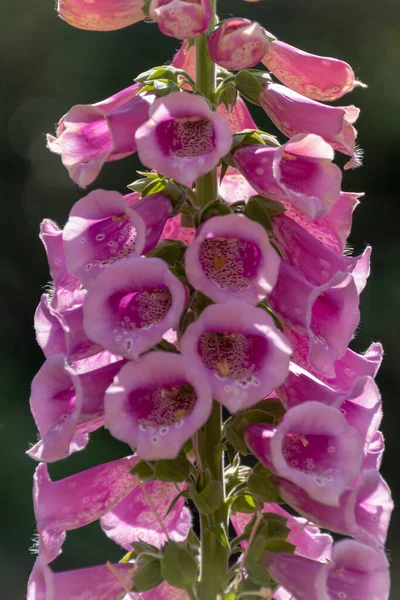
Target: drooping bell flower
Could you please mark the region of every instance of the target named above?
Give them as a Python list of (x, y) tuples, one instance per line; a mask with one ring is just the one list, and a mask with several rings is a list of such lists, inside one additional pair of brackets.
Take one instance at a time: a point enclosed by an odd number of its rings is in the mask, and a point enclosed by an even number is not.
[(341, 494), (345, 491), (349, 483), (358, 476), (363, 458), (363, 441), (355, 428), (349, 425), (339, 410), (316, 402), (307, 402), (289, 410), (276, 428), (269, 425), (253, 425), (248, 427), (245, 435), (246, 443), (254, 454), (262, 463), (279, 476), (292, 482), (302, 489), (312, 498), (329, 506), (338, 506)]
[(60, 155), (62, 162), (67, 169), (71, 178), (81, 187), (85, 187), (95, 180), (105, 162), (117, 160), (126, 157), (136, 151), (135, 132), (148, 118), (150, 106), (156, 97), (151, 94), (139, 95), (142, 84), (134, 84), (111, 97), (101, 102), (91, 105), (77, 105), (71, 108), (66, 115), (62, 117), (58, 125), (55, 137), (51, 135), (47, 135), (47, 145), (50, 150)]
[(179, 240), (188, 245), (191, 244), (196, 234), (196, 231), (194, 227), (186, 227), (181, 224), (181, 216), (179, 214), (169, 219), (168, 219), (165, 225), (160, 238), (161, 240), (168, 239)]
[[(157, 244), (166, 221), (172, 210), (170, 199), (162, 194), (152, 194), (134, 202), (129, 209), (126, 200), (119, 192), (100, 190), (95, 190), (74, 204), (63, 232), (63, 241), (68, 271), (79, 279), (87, 287), (105, 267), (131, 254), (139, 256), (148, 252)], [(131, 194), (137, 198), (139, 194)]]
[(116, 359), (107, 353), (103, 353), (82, 361), (78, 372), (66, 364), (64, 355), (55, 355), (48, 358), (32, 381), (30, 407), (41, 438), (27, 453), (34, 459), (46, 462), (52, 462), (65, 458), (73, 452), (81, 450), (87, 445), (89, 433), (102, 427), (105, 421), (103, 400), (105, 391), (125, 361)]
[(327, 506), (326, 504), (313, 499), (300, 487), (287, 480), (277, 478), (276, 482), (282, 499), (290, 506), (304, 517), (322, 528), (328, 529), (342, 535), (351, 536), (359, 541), (382, 550), (385, 543), (391, 514), (393, 509), (393, 503), (389, 488), (376, 469), (371, 469), (362, 472), (362, 480), (359, 487), (347, 489), (341, 494), (339, 506)]
[[(319, 529), (301, 517), (295, 517), (290, 514), (279, 505), (274, 503), (265, 503), (260, 511), (267, 514), (273, 521), (273, 515), (286, 518), (286, 525), (290, 531), (286, 540), (295, 545), (297, 554), (316, 560), (323, 562), (330, 558), (331, 554), (333, 540), (331, 536), (325, 533), (321, 533)], [(245, 528), (251, 520), (254, 515), (239, 512), (229, 518), (238, 536), (243, 534)], [(244, 541), (241, 546), (246, 546), (248, 542)]]
[(88, 291), (83, 305), (84, 319), (84, 327), (86, 334), (111, 352), (129, 359), (137, 359), (139, 355), (158, 343), (170, 328), (176, 328), (186, 301), (186, 288), (169, 270), (167, 263), (157, 258), (144, 258), (128, 257), (120, 261), (112, 264), (100, 273)]
[(218, 104), (217, 108), (217, 112), (225, 117), (228, 122), (231, 132), (236, 133), (243, 131), (245, 129), (258, 129), (258, 128), (251, 115), (244, 101), (238, 96), (234, 106), (229, 105), (227, 109), (224, 104)]
[(128, 551), (132, 549), (131, 543), (142, 541), (160, 548), (168, 541), (165, 533), (166, 529), (169, 539), (179, 543), (185, 540), (192, 526), (190, 510), (185, 506), (185, 498), (181, 496), (174, 504), (169, 512), (170, 505), (179, 492), (174, 484), (160, 481), (153, 481), (144, 484), (146, 492), (162, 521), (164, 526), (164, 531), (160, 525), (149, 502), (139, 486), (133, 490), (118, 504), (112, 510), (100, 518), (100, 526), (108, 537)]
[(292, 203), (283, 201), (285, 208), (285, 215), (297, 223), (311, 235), (331, 250), (340, 254), (344, 251), (347, 239), (350, 233), (352, 221), (352, 214), (359, 203), (359, 198), (364, 195), (361, 193), (341, 192), (338, 200), (332, 207), (326, 215), (316, 219), (311, 219), (295, 208)]
[(374, 470), (378, 470), (381, 468), (384, 450), (385, 450), (385, 441), (382, 432), (377, 431), (369, 445), (363, 464), (363, 469), (368, 470), (372, 469)]
[[(105, 565), (101, 565), (69, 571), (54, 572), (39, 558), (35, 563), (28, 583), (27, 600), (83, 600), (90, 597), (91, 600), (120, 600), (133, 586), (134, 565), (129, 563), (120, 563)], [(136, 594), (131, 596), (129, 600), (136, 598)]]
[(195, 45), (191, 44), (190, 45), (188, 40), (184, 40), (181, 45), (179, 50), (174, 56), (171, 63), (175, 68), (185, 70), (194, 80), (196, 77), (196, 50)]
[(67, 354), (65, 335), (64, 329), (56, 316), (54, 316), (50, 306), (50, 297), (46, 294), (42, 294), (39, 304), (35, 312), (34, 321), (34, 326), (37, 342), (44, 354), (46, 358), (53, 355), (60, 354)]
[(145, 15), (142, 9), (144, 2), (143, 0), (92, 0), (89, 2), (86, 0), (58, 0), (58, 4), (57, 9), (60, 17), (65, 20), (68, 24), (80, 29), (98, 31), (108, 31), (120, 29), (131, 25), (145, 19)]
[(335, 377), (334, 362), (344, 355), (358, 325), (360, 317), (359, 306), (359, 296), (355, 280), (351, 274), (338, 272), (324, 284), (317, 286), (308, 281), (285, 261), (281, 261), (278, 279), (269, 299), (272, 308), (281, 320), (285, 330), (289, 329), (298, 332), (307, 338), (308, 345), (307, 354), (307, 361), (315, 370), (323, 373), (327, 377)]
[(174, 92), (156, 100), (149, 111), (149, 119), (137, 131), (135, 137), (139, 158), (143, 164), (184, 185), (189, 186), (198, 177), (208, 172), (216, 166), (220, 159), (230, 150), (232, 137), (227, 120), (221, 115), (212, 111), (208, 103), (204, 98), (184, 92)]
[(344, 599), (359, 600), (389, 600), (390, 582), (388, 562), (385, 554), (368, 546), (352, 540), (343, 540), (334, 544), (331, 563), (323, 564), (294, 554), (278, 552), (268, 554), (266, 561), (266, 566), (271, 576), (299, 600), (340, 600)]
[(262, 60), (263, 64), (287, 87), (311, 99), (319, 101), (333, 101), (343, 96), (357, 86), (367, 87), (363, 83), (357, 81), (350, 65), (343, 61), (334, 58), (314, 55), (299, 49), (275, 38), (268, 44), (266, 52)]
[(228, 168), (221, 182), (219, 180), (218, 191), (218, 195), (225, 203), (230, 204), (240, 201), (247, 201), (252, 196), (258, 193), (251, 186), (243, 175), (239, 171), (239, 170), (233, 167), (228, 167)]
[(127, 443), (136, 450), (139, 457), (145, 460), (172, 459), (176, 457), (184, 443), (204, 424), (210, 414), (212, 401), (211, 389), (207, 381), (202, 377), (202, 373), (196, 373), (190, 364), (186, 366), (182, 356), (173, 353), (151, 352), (135, 362), (128, 363), (120, 372), (106, 392), (105, 406), (108, 428), (113, 436)]
[(149, 8), (149, 15), (158, 25), (161, 32), (165, 35), (177, 38), (183, 40), (191, 38), (203, 33), (208, 29), (211, 18), (211, 8), (209, 0), (151, 0)]
[(240, 300), (255, 304), (272, 291), (277, 279), (280, 261), (278, 255), (271, 245), (265, 230), (261, 225), (239, 214), (231, 214), (222, 216), (216, 216), (206, 221), (198, 231), (196, 237), (187, 250), (185, 256), (186, 272), (190, 283), (197, 289), (216, 302), (226, 302), (233, 299)]
[(370, 260), (371, 248), (367, 247), (361, 255), (356, 257), (347, 256), (334, 252), (305, 230), (297, 223), (285, 215), (274, 216), (272, 230), (274, 241), (285, 260), (310, 282), (316, 285), (322, 285), (336, 276), (338, 272), (352, 274), (359, 294), (363, 291), (370, 271)]
[(180, 342), (182, 355), (191, 367), (198, 370), (211, 384), (214, 399), (222, 404), (232, 413), (249, 407), (266, 397), (269, 393), (282, 383), (287, 376), (291, 351), (285, 337), (276, 327), (270, 315), (262, 309), (253, 307), (246, 303), (235, 301), (212, 305), (205, 308), (198, 319), (187, 328)]
[(264, 30), (259, 24), (248, 19), (236, 17), (224, 20), (214, 31), (208, 39), (208, 46), (211, 58), (216, 63), (226, 69), (237, 71), (248, 68), (253, 67), (261, 61), (267, 50), (268, 44), (268, 38)]
[(326, 214), (339, 199), (342, 175), (340, 169), (332, 163), (334, 153), (331, 146), (318, 135), (303, 135), (296, 135), (289, 141), (278, 148), (256, 144), (247, 145), (238, 149), (234, 154), (234, 161), (237, 167), (252, 186), (262, 195), (270, 199), (279, 201), (288, 200), (300, 211), (311, 219), (315, 219)]
[(55, 559), (61, 551), (61, 547), (66, 537), (66, 531), (77, 529), (97, 520), (125, 497), (137, 484), (136, 478), (131, 475), (130, 471), (138, 461), (136, 457), (131, 456), (100, 465), (58, 481), (50, 481), (46, 464), (42, 463), (37, 467), (34, 477), (33, 495), (35, 514), (39, 538), (39, 555), (46, 564)]
[(307, 133), (319, 135), (335, 149), (350, 156), (351, 160), (345, 165), (345, 169), (361, 166), (360, 155), (355, 148), (357, 132), (353, 126), (359, 115), (359, 109), (353, 105), (344, 107), (331, 106), (325, 105), (310, 99), (284, 86), (274, 83), (265, 83), (258, 99), (262, 107), (280, 131), (289, 138), (300, 133)]

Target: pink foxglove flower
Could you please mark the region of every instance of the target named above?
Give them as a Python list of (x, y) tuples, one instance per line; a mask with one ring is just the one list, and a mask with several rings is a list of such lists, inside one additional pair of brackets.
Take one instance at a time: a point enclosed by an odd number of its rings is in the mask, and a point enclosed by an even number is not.
[(242, 215), (232, 214), (231, 215), (217, 216), (206, 221), (198, 231), (196, 237), (186, 251), (185, 260), (189, 282), (196, 288), (216, 302), (226, 302), (233, 299), (240, 300), (255, 304), (271, 292), (277, 280), (280, 261), (279, 256), (270, 244), (265, 229), (259, 224)]
[(210, 414), (212, 401), (211, 388), (200, 372), (196, 373), (190, 364), (186, 365), (182, 357), (173, 353), (153, 352), (142, 357), (136, 362), (130, 362), (120, 372), (106, 392), (105, 403), (107, 422), (111, 434), (136, 449), (139, 457), (145, 460), (151, 460), (175, 458), (183, 445), (205, 422)]
[(105, 162), (117, 160), (126, 157), (136, 151), (135, 132), (148, 118), (150, 107), (155, 98), (153, 94), (139, 95), (142, 84), (134, 84), (103, 101), (92, 105), (77, 105), (71, 108), (66, 115), (62, 117), (57, 127), (56, 136), (48, 135), (47, 140), (48, 147), (51, 151), (61, 155), (62, 162), (67, 169), (71, 178), (81, 187), (85, 187), (95, 180)]
[(345, 165), (345, 169), (357, 167), (361, 164), (359, 154), (355, 148), (357, 132), (353, 126), (359, 115), (359, 109), (353, 105), (344, 107), (330, 106), (311, 100), (284, 86), (274, 83), (265, 83), (258, 99), (262, 107), (280, 131), (286, 136), (290, 138), (296, 134), (303, 133), (309, 133), (319, 135), (335, 149), (350, 156), (351, 160)]
[(161, 240), (168, 239), (179, 240), (186, 244), (190, 244), (193, 240), (196, 234), (196, 231), (194, 227), (187, 227), (181, 225), (181, 215), (177, 215), (169, 219), (168, 219), (165, 225), (160, 238)]
[(257, 194), (257, 191), (249, 184), (247, 180), (239, 171), (239, 170), (233, 167), (228, 167), (228, 168), (223, 178), (219, 183), (218, 190), (218, 195), (225, 203), (230, 204), (240, 201), (247, 201), (252, 196)]
[(261, 194), (273, 200), (288, 200), (302, 213), (313, 219), (320, 217), (326, 214), (339, 199), (342, 175), (340, 169), (332, 163), (334, 153), (331, 146), (317, 135), (297, 135), (279, 148), (255, 144), (245, 146), (237, 150), (234, 155), (235, 164), (251, 185)]
[(125, 361), (116, 359), (107, 353), (101, 353), (91, 358), (80, 361), (75, 370), (65, 363), (64, 355), (55, 355), (48, 358), (33, 380), (30, 404), (32, 413), (42, 439), (27, 452), (32, 458), (46, 462), (52, 462), (66, 457), (72, 452), (79, 451), (86, 446), (89, 433), (103, 426), (105, 421), (103, 400), (105, 391), (123, 365)]
[(328, 281), (320, 285), (314, 285), (303, 277), (285, 261), (281, 261), (281, 265), (277, 282), (269, 298), (272, 308), (281, 320), (285, 330), (289, 328), (298, 332), (308, 337), (308, 347), (307, 360), (314, 369), (321, 372), (327, 377), (335, 375), (334, 362), (344, 355), (358, 325), (360, 317), (359, 308), (359, 296), (355, 280), (351, 274), (338, 272)]
[(251, 406), (261, 400), (284, 381), (287, 376), (291, 351), (284, 335), (278, 330), (269, 314), (262, 309), (253, 307), (246, 303), (235, 301), (208, 306), (196, 321), (188, 327), (181, 339), (181, 351), (190, 366), (198, 371), (210, 381), (214, 399), (221, 403), (233, 413)]
[[(123, 258), (131, 253), (136, 256), (147, 253), (157, 244), (166, 221), (172, 211), (170, 199), (162, 194), (153, 194), (135, 202), (128, 208), (126, 200), (120, 193), (112, 191), (95, 190), (74, 204), (70, 213), (69, 218), (63, 232), (64, 249), (68, 271), (81, 280), (83, 284), (87, 287), (105, 267)], [(136, 198), (139, 194), (131, 194)]]
[(83, 600), (87, 598), (94, 600), (120, 600), (125, 593), (133, 587), (133, 581), (134, 565), (129, 563), (123, 564), (102, 565), (69, 571), (54, 572), (39, 557), (34, 566), (28, 584), (27, 600)]
[(393, 503), (389, 488), (376, 469), (371, 469), (362, 472), (362, 481), (358, 487), (346, 489), (340, 498), (339, 506), (333, 507), (313, 499), (300, 487), (287, 480), (278, 478), (277, 483), (281, 497), (286, 503), (303, 516), (319, 526), (344, 535), (351, 536), (359, 541), (380, 549), (384, 546), (391, 514), (393, 509)]
[(160, 172), (184, 185), (190, 186), (196, 178), (208, 172), (216, 166), (220, 159), (230, 150), (232, 137), (227, 120), (221, 115), (212, 111), (208, 103), (204, 98), (184, 92), (174, 92), (156, 100), (149, 111), (149, 119), (137, 131), (135, 137), (139, 158), (143, 164)]
[(165, 530), (161, 528), (150, 505), (148, 500), (139, 486), (133, 489), (127, 496), (100, 519), (100, 526), (108, 537), (128, 551), (132, 549), (131, 544), (137, 541), (142, 541), (160, 548), (167, 542), (165, 531), (166, 530), (170, 539), (176, 542), (181, 542), (185, 540), (192, 526), (191, 512), (185, 505), (185, 498), (181, 496), (174, 504), (169, 512), (170, 505), (179, 492), (174, 484), (160, 481), (154, 481), (143, 484), (153, 506), (162, 519)]
[(266, 53), (262, 60), (265, 66), (286, 86), (302, 95), (317, 101), (333, 101), (343, 96), (357, 86), (367, 87), (356, 79), (352, 68), (345, 62), (334, 58), (314, 55), (299, 49), (277, 39), (273, 39), (268, 45)]
[(247, 428), (246, 441), (250, 449), (262, 463), (279, 476), (292, 482), (307, 492), (310, 497), (329, 506), (339, 506), (340, 497), (348, 485), (359, 473), (363, 458), (363, 441), (356, 429), (349, 425), (339, 410), (316, 402), (307, 402), (289, 410), (276, 428), (269, 425), (254, 425)]
[(127, 257), (121, 261), (109, 265), (95, 280), (87, 293), (84, 304), (84, 328), (87, 335), (108, 350), (125, 358), (134, 359), (160, 341), (165, 333), (171, 328), (176, 328), (187, 297), (186, 288), (169, 270), (168, 266), (163, 260), (156, 258), (145, 258)]
[(152, 19), (156, 21), (161, 32), (165, 35), (177, 38), (183, 40), (191, 38), (203, 33), (208, 29), (211, 18), (211, 9), (209, 0), (151, 0), (149, 8), (149, 14)]
[(286, 553), (270, 553), (267, 562), (268, 571), (275, 580), (295, 596), (297, 600), (339, 600), (347, 598), (353, 600), (388, 600), (390, 587), (389, 569), (387, 559), (383, 552), (351, 540), (343, 540), (333, 545), (332, 559), (330, 563), (322, 564), (294, 554)]
[(136, 478), (131, 475), (130, 471), (138, 461), (136, 457), (131, 456), (100, 465), (58, 481), (51, 481), (48, 474), (47, 466), (42, 462), (35, 471), (33, 493), (36, 520), (39, 537), (39, 555), (47, 564), (55, 559), (59, 554), (66, 535), (66, 531), (77, 529), (97, 520), (125, 497), (137, 484)]
[(107, 31), (121, 29), (145, 19), (145, 15), (142, 9), (144, 2), (143, 0), (92, 0), (88, 3), (87, 0), (58, 0), (57, 10), (61, 18), (71, 25), (79, 29), (99, 31)]
[(258, 129), (244, 101), (238, 95), (238, 97), (233, 107), (231, 106), (227, 109), (224, 104), (219, 104), (217, 108), (217, 112), (225, 117), (230, 127), (231, 133), (236, 133), (244, 130), (245, 129)]
[(252, 67), (259, 63), (267, 51), (268, 43), (268, 38), (263, 28), (257, 23), (244, 18), (230, 18), (222, 22), (209, 37), (208, 44), (210, 55), (213, 61), (226, 69), (236, 71)]

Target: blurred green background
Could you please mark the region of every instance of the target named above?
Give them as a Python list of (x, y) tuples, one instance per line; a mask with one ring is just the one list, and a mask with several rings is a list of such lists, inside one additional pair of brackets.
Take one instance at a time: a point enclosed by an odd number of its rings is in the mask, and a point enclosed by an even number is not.
[[(32, 325), (34, 311), (49, 277), (44, 252), (37, 236), (40, 221), (47, 216), (63, 225), (72, 204), (85, 194), (69, 178), (58, 157), (46, 151), (44, 133), (53, 131), (55, 122), (74, 104), (96, 102), (131, 84), (137, 73), (169, 60), (179, 45), (176, 40), (164, 38), (155, 25), (142, 23), (120, 31), (105, 33), (78, 31), (58, 19), (51, 0), (9, 2), (0, 0), (1, 112), (0, 181), (2, 207), (1, 238), (3, 245), (0, 261), (2, 286), (1, 313), (2, 358), (0, 364), (2, 399), (0, 410), (0, 437), (2, 448), (0, 511), (2, 519), (0, 574), (0, 600), (23, 600), (26, 583), (34, 558), (29, 552), (35, 528), (31, 500), (31, 479), (36, 464), (23, 453), (36, 438), (36, 430), (28, 406), (30, 381), (42, 363), (43, 357), (35, 342)], [(400, 168), (400, 4), (395, 0), (267, 0), (257, 4), (220, 0), (219, 16), (243, 15), (259, 21), (279, 38), (311, 52), (345, 59), (352, 65), (358, 77), (370, 86), (367, 90), (358, 89), (343, 99), (342, 104), (354, 103), (362, 109), (358, 125), (360, 145), (365, 149), (364, 168), (345, 173), (344, 189), (367, 192), (356, 212), (351, 243), (357, 253), (368, 243), (373, 245), (372, 276), (361, 301), (362, 319), (353, 347), (361, 352), (375, 339), (383, 342), (386, 354), (378, 379), (384, 401), (385, 413), (383, 429), (388, 442), (382, 472), (393, 488), (395, 499), (400, 497), (399, 465), (400, 445), (400, 365), (398, 357), (400, 286), (399, 188)], [(82, 530), (69, 533), (63, 554), (53, 565), (58, 569), (89, 565), (120, 557), (120, 549), (101, 534), (97, 523)], [(127, 447), (113, 440), (104, 432), (97, 432), (86, 451), (50, 467), (51, 476), (57, 478), (126, 454)], [(124, 191), (138, 165), (133, 157), (105, 166), (95, 186)], [(394, 516), (387, 546), (393, 575), (392, 600), (400, 598), (400, 569), (394, 568), (400, 551), (400, 518)], [(262, 111), (255, 109), (253, 113), (260, 127), (272, 129)]]

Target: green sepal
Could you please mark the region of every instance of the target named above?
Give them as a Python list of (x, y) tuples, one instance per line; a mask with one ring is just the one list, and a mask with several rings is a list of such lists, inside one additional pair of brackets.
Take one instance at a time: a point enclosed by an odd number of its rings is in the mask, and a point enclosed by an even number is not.
[(234, 513), (239, 512), (247, 514), (251, 514), (258, 511), (260, 507), (259, 503), (256, 502), (250, 493), (244, 493), (238, 495), (234, 502), (232, 506), (232, 512)]
[(161, 566), (161, 573), (164, 579), (172, 586), (182, 589), (190, 588), (196, 581), (198, 573), (198, 566), (194, 558), (189, 551), (178, 544), (170, 540), (165, 546)]
[(212, 217), (230, 214), (232, 213), (231, 209), (229, 208), (227, 204), (219, 200), (213, 200), (205, 205), (202, 210), (195, 214), (194, 222), (196, 227), (199, 227), (203, 222)]
[[(143, 556), (150, 555), (159, 554), (160, 550), (155, 546), (151, 544), (141, 541), (131, 542), (132, 550), (131, 554), (133, 558), (137, 559)], [(160, 557), (161, 559), (161, 554)]]
[(153, 466), (144, 460), (140, 460), (130, 472), (133, 475), (139, 477), (140, 481), (147, 482), (155, 480), (154, 470)]
[(264, 83), (271, 80), (270, 75), (265, 71), (254, 69), (245, 69), (238, 72), (235, 77), (235, 82), (237, 90), (249, 101), (259, 106), (258, 98), (261, 92)]
[(178, 500), (182, 497), (188, 497), (187, 491), (186, 490), (182, 490), (181, 492), (177, 494), (171, 502), (168, 508), (166, 514), (165, 512), (164, 518), (166, 518), (173, 508)]
[(190, 471), (190, 462), (183, 456), (178, 456), (177, 458), (170, 460), (160, 460), (155, 462), (154, 467), (154, 474), (156, 479), (166, 482), (180, 482), (184, 481), (189, 477)]
[(267, 211), (257, 197), (253, 196), (247, 202), (244, 209), (244, 213), (246, 217), (262, 225), (267, 232), (272, 229), (272, 222), (270, 216)]
[(250, 197), (249, 200), (255, 199), (259, 201), (263, 206), (266, 211), (271, 217), (281, 214), (285, 212), (285, 206), (281, 202), (268, 199), (262, 196), (257, 194)]
[(264, 503), (273, 503), (278, 501), (279, 497), (279, 493), (277, 488), (271, 480), (271, 472), (259, 463), (253, 470), (248, 479), (248, 487), (251, 494), (257, 501)]
[(279, 552), (294, 553), (296, 546), (283, 539), (272, 539), (267, 541), (265, 547), (267, 551), (274, 552)]
[(198, 510), (202, 514), (212, 514), (219, 508), (222, 497), (222, 487), (220, 482), (216, 481), (209, 481), (202, 491), (198, 491), (194, 483), (189, 483), (188, 490), (189, 488), (189, 495), (191, 499), (195, 504)]
[(229, 443), (236, 451), (245, 456), (251, 453), (248, 448), (242, 436), (239, 435), (232, 426), (226, 424), (224, 428), (225, 428), (225, 432), (226, 438)]
[(135, 591), (140, 592), (144, 592), (152, 589), (156, 587), (162, 583), (163, 579), (161, 572), (161, 561), (155, 558), (151, 558), (150, 560), (146, 561), (140, 569), (136, 571), (133, 577), (134, 587)]
[(181, 240), (164, 239), (158, 243), (156, 247), (151, 250), (146, 256), (149, 257), (155, 257), (160, 258), (168, 264), (172, 266), (178, 262), (182, 262), (187, 247)]

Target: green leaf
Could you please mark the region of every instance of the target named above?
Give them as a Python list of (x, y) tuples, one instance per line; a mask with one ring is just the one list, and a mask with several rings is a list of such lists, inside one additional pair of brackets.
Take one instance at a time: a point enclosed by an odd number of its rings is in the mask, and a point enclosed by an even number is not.
[(268, 213), (261, 202), (257, 198), (253, 196), (247, 202), (244, 209), (244, 214), (250, 219), (257, 222), (265, 228), (268, 233), (272, 228), (272, 222), (270, 217)]
[(177, 262), (182, 262), (187, 246), (179, 240), (165, 239), (158, 243), (156, 247), (147, 254), (148, 257), (155, 257), (160, 258), (168, 264), (172, 266)]
[(155, 546), (145, 542), (141, 541), (135, 541), (137, 542), (133, 542), (129, 545), (131, 545), (133, 549), (132, 553), (133, 555), (136, 559), (140, 556), (151, 554), (157, 554), (159, 553), (159, 549)]
[(146, 177), (147, 178), (142, 178), (135, 181), (126, 186), (128, 187), (127, 188), (134, 192), (136, 192), (140, 193), (148, 186), (149, 182), (148, 178)]
[(247, 560), (246, 563), (246, 569), (252, 579), (262, 586), (269, 588), (274, 584), (274, 582), (268, 573), (265, 567), (257, 562)]
[(161, 561), (157, 559), (153, 558), (141, 567), (139, 571), (135, 572), (133, 579), (134, 583), (135, 591), (142, 592), (152, 589), (162, 583), (163, 579), (161, 572)]
[(226, 438), (229, 443), (236, 451), (243, 455), (247, 455), (251, 453), (250, 452), (245, 442), (241, 436), (236, 432), (234, 428), (229, 425), (225, 425), (225, 432)]
[(152, 481), (155, 479), (153, 467), (146, 461), (140, 460), (130, 472), (133, 475), (138, 477), (142, 481)]
[(189, 493), (190, 497), (195, 504), (199, 512), (203, 514), (211, 514), (217, 510), (220, 504), (222, 496), (222, 487), (220, 482), (216, 481), (209, 481), (203, 490), (199, 492), (193, 483), (189, 483)]
[(236, 88), (237, 86), (238, 91), (250, 101), (256, 104), (259, 104), (258, 97), (262, 90), (262, 86), (260, 82), (257, 78), (251, 71), (247, 69), (238, 72), (235, 78)]
[(190, 471), (190, 464), (186, 457), (178, 456), (177, 458), (170, 460), (160, 460), (155, 462), (154, 473), (156, 479), (166, 482), (180, 482), (184, 481), (188, 478)]
[(290, 529), (287, 526), (287, 519), (281, 515), (274, 513), (263, 513), (263, 519), (267, 526), (267, 536), (268, 540), (286, 540), (286, 539), (290, 533)]
[(179, 494), (177, 494), (171, 502), (166, 513), (165, 512), (164, 518), (166, 518), (173, 508), (177, 502), (182, 496), (186, 496), (187, 493), (186, 490), (182, 490)]
[(260, 502), (265, 503), (271, 503), (276, 502), (279, 498), (279, 494), (277, 489), (270, 479), (271, 474), (262, 464), (258, 464), (253, 470), (248, 480), (249, 491), (254, 498)]
[(172, 586), (182, 589), (186, 589), (192, 586), (196, 582), (198, 571), (198, 566), (194, 558), (188, 550), (180, 546), (175, 542), (169, 541), (165, 547), (161, 567), (161, 573), (164, 579)]
[(222, 523), (220, 523), (210, 527), (205, 530), (211, 532), (217, 539), (222, 546), (229, 551), (230, 549), (229, 539), (226, 531)]
[(279, 552), (294, 553), (296, 546), (283, 539), (272, 539), (267, 541), (265, 546), (268, 551), (273, 552)]
[(235, 500), (233, 504), (233, 509), (237, 512), (242, 512), (248, 514), (254, 513), (258, 510), (258, 506), (251, 495), (248, 493), (240, 494)]

